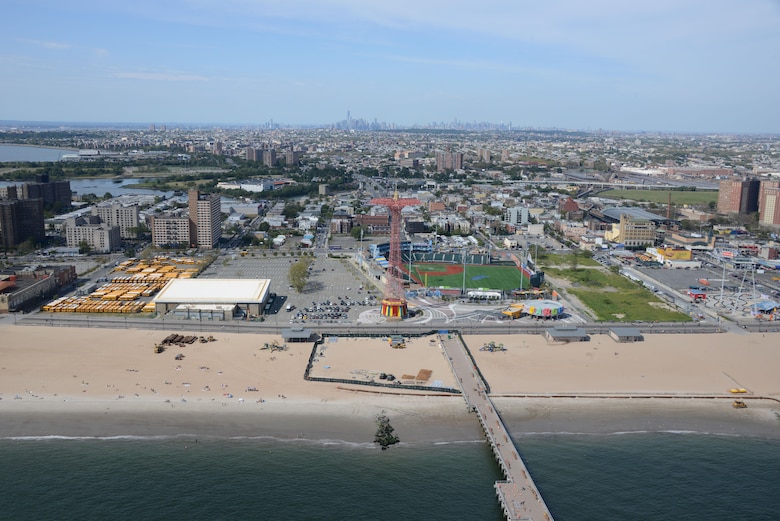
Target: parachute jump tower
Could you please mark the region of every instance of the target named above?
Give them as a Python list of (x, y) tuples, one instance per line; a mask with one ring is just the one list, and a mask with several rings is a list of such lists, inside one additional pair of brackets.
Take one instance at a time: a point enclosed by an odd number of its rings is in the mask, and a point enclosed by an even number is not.
[(392, 198), (376, 198), (371, 200), (371, 204), (387, 207), (390, 213), (390, 234), (389, 265), (386, 275), (386, 281), (384, 295), (381, 305), (381, 314), (391, 320), (400, 320), (406, 317), (408, 313), (407, 304), (403, 287), (403, 277), (401, 269), (402, 264), (401, 251), (401, 212), (404, 207), (409, 206), (420, 205), (421, 203), (418, 199), (410, 198), (399, 199), (397, 188)]

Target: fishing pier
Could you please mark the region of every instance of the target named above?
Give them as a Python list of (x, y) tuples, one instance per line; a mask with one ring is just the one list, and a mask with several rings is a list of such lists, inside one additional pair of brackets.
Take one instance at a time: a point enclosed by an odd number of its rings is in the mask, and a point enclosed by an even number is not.
[(495, 489), (506, 519), (510, 521), (553, 521), (552, 516), (518, 452), (503, 421), (488, 395), (485, 383), (466, 347), (458, 334), (440, 334), (441, 344), (460, 386), (467, 405), (477, 415), (497, 461), (503, 472), (505, 480), (496, 482)]

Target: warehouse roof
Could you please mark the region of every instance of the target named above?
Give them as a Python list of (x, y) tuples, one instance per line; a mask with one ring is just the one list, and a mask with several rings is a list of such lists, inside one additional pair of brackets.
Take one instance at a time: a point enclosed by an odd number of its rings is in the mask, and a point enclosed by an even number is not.
[(603, 210), (603, 215), (618, 222), (622, 214), (624, 214), (635, 220), (647, 220), (657, 222), (665, 221), (665, 218), (647, 211), (641, 208), (635, 207), (611, 207)]
[(263, 303), (267, 299), (270, 285), (270, 279), (172, 279), (158, 294), (153, 300), (157, 303), (208, 303), (221, 304), (244, 303)]

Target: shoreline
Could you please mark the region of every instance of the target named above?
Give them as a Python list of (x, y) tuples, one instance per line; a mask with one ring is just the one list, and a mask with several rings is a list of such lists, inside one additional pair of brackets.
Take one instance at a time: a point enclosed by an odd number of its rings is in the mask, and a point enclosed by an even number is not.
[[(276, 335), (215, 334), (217, 341), (170, 348), (164, 354), (155, 354), (152, 346), (170, 333), (161, 331), (56, 328), (8, 325), (0, 325), (0, 439), (55, 436), (92, 438), (134, 436), (266, 437), (287, 440), (334, 440), (347, 443), (373, 443), (376, 415), (387, 414), (403, 443), (477, 442), (485, 440), (478, 421), (458, 395), (419, 393), (304, 380), (303, 375), (313, 344), (291, 344), (279, 352), (261, 349), (264, 342), (279, 341)], [(574, 433), (599, 435), (634, 432), (708, 433), (780, 439), (780, 402), (753, 399), (761, 394), (777, 399), (780, 395), (772, 370), (780, 355), (775, 345), (780, 335), (707, 336), (679, 334), (672, 343), (668, 335), (635, 344), (616, 344), (601, 338), (579, 345), (547, 345), (541, 337), (526, 335), (498, 335), (489, 339), (504, 342), (507, 352), (492, 353), (479, 350), (486, 337), (465, 337), (479, 368), (491, 386), (493, 400), (516, 440), (526, 436)], [(425, 338), (409, 342), (407, 349), (391, 349), (383, 339), (341, 339), (323, 345), (314, 369), (319, 375), (359, 380), (372, 370), (414, 374), (421, 369), (432, 370), (433, 379), (449, 385), (454, 378), (437, 343)], [(750, 392), (732, 397), (746, 399), (748, 409), (734, 409), (727, 393), (736, 380)], [(720, 395), (719, 399), (684, 398), (685, 393)], [(668, 394), (675, 398), (649, 398), (651, 393)], [(578, 397), (548, 397), (552, 395), (578, 394)], [(178, 351), (185, 355), (180, 361), (173, 358)]]
[[(465, 407), (458, 396), (432, 403), (377, 403), (356, 409), (349, 401), (315, 407), (310, 403), (293, 402), (274, 407), (265, 407), (248, 404), (226, 407), (203, 404), (138, 404), (111, 402), (72, 402), (65, 405), (39, 402), (0, 407), (0, 439), (39, 438), (138, 438), (183, 437), (222, 439), (243, 438), (267, 438), (279, 440), (299, 440), (341, 443), (372, 443), (375, 430), (374, 417), (380, 413), (387, 414), (403, 443), (428, 444), (486, 441), (478, 421)], [(658, 433), (720, 435), (780, 440), (780, 410), (759, 406), (741, 410), (733, 409), (728, 402), (700, 404), (696, 400), (679, 398), (673, 404), (643, 401), (640, 405), (628, 397), (619, 400), (551, 398), (538, 399), (498, 398), (494, 401), (514, 438), (521, 444), (524, 437), (556, 435), (623, 435), (635, 433)]]

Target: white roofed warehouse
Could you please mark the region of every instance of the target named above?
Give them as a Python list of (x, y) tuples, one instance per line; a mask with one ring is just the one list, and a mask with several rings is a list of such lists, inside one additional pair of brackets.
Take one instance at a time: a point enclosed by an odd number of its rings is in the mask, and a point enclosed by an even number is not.
[(228, 320), (241, 311), (247, 315), (260, 315), (263, 307), (269, 298), (270, 279), (171, 279), (153, 299), (157, 313), (164, 314), (174, 310), (177, 314), (184, 314), (187, 318), (219, 320)]

